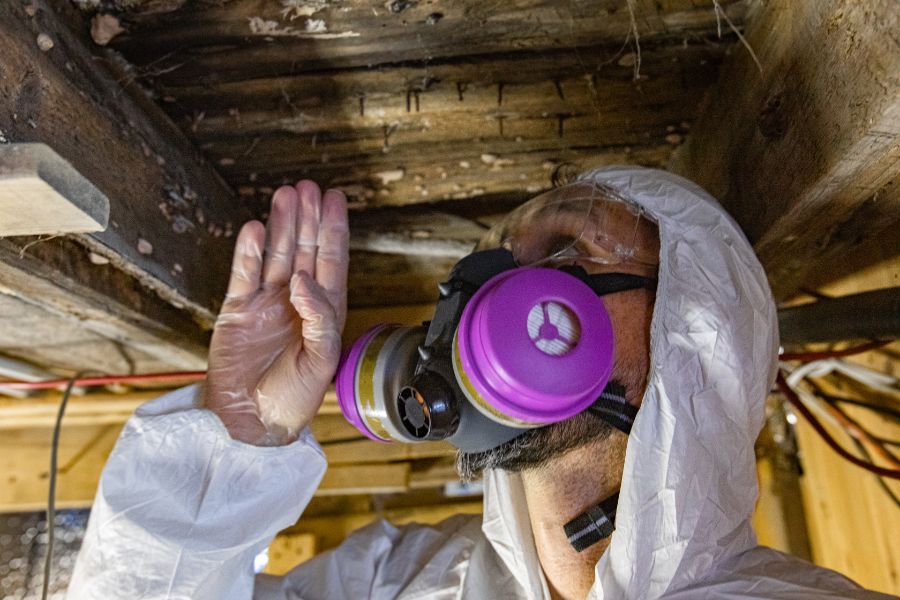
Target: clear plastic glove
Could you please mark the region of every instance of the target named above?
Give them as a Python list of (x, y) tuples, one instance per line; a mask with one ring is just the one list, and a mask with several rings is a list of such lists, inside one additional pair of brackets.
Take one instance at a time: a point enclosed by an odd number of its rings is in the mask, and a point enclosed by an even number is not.
[(340, 191), (328, 190), (323, 196), (318, 186), (310, 181), (300, 181), (295, 187), (285, 186), (275, 192), (267, 228), (258, 221), (247, 222), (238, 234), (227, 296), (216, 323), (210, 347), (208, 375), (203, 390), (205, 406), (219, 416), (233, 439), (260, 446), (284, 445), (293, 441), (316, 413), (335, 372), (339, 358), (342, 331), (346, 315), (346, 284), (349, 259), (346, 197)]

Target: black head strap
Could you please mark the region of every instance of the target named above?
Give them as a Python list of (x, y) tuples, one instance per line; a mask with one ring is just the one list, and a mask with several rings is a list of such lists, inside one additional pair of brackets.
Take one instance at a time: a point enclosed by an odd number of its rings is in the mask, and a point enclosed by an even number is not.
[(590, 413), (602, 419), (628, 436), (638, 412), (638, 408), (628, 403), (625, 396), (625, 387), (614, 381), (610, 381), (605, 388), (598, 399), (587, 409)]
[(570, 543), (576, 551), (580, 552), (598, 542), (610, 536), (615, 528), (615, 518), (618, 501), (618, 493), (616, 493), (564, 525), (565, 533)]
[[(618, 492), (594, 506), (564, 525), (565, 534), (573, 548), (579, 552), (610, 536), (615, 528), (615, 518), (618, 499)], [(628, 404), (625, 395), (625, 386), (611, 380), (595, 403), (588, 408), (589, 412), (597, 416), (626, 434), (629, 434), (638, 411), (637, 407)]]
[(562, 266), (558, 269), (576, 277), (585, 283), (599, 296), (636, 289), (643, 289), (656, 290), (658, 279), (627, 273), (614, 272), (610, 273), (588, 274), (586, 270), (579, 265)]

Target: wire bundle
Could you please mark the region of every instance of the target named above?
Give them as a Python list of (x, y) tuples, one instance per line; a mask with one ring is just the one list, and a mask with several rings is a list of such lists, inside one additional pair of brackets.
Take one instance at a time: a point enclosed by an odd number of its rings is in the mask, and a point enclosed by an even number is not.
[[(816, 432), (832, 450), (849, 462), (874, 474), (883, 490), (900, 509), (900, 500), (883, 479), (900, 480), (900, 459), (892, 448), (900, 447), (900, 440), (893, 440), (875, 435), (848, 414), (841, 405), (852, 405), (878, 413), (884, 417), (900, 422), (900, 409), (829, 393), (809, 378), (824, 376), (835, 372), (878, 392), (893, 394), (898, 392), (897, 379), (855, 364), (845, 362), (839, 358), (879, 348), (888, 342), (881, 341), (836, 351), (789, 354), (781, 354), (782, 361), (791, 360), (805, 361), (800, 366), (792, 366), (783, 362), (776, 380), (777, 386), (790, 405), (807, 420)], [(814, 412), (847, 434), (860, 456), (854, 455), (833, 438)], [(886, 467), (873, 462), (876, 456)]]

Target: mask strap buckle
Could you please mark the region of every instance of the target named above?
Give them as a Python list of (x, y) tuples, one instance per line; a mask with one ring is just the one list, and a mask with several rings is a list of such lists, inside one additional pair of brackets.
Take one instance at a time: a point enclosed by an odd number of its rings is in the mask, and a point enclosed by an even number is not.
[(609, 537), (615, 529), (615, 518), (618, 501), (618, 492), (588, 510), (564, 525), (565, 533), (570, 543), (576, 551), (580, 552), (600, 541)]

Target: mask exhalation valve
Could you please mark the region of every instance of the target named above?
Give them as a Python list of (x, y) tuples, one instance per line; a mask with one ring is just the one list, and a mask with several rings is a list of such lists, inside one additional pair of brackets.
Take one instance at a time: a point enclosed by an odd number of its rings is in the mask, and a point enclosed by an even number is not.
[(447, 383), (437, 374), (426, 372), (415, 376), (408, 386), (402, 388), (397, 397), (397, 409), (400, 421), (409, 434), (420, 440), (440, 440), (448, 438), (455, 433), (459, 423), (459, 412), (455, 396)]

